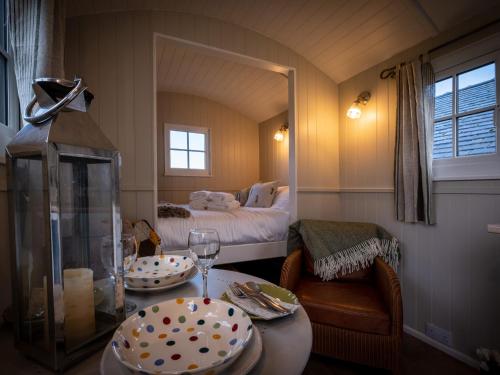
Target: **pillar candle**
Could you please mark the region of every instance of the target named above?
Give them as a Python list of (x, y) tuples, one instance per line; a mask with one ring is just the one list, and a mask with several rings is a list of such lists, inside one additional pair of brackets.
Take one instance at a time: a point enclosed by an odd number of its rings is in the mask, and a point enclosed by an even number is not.
[(64, 289), (63, 294), (65, 315), (64, 326), (64, 332), (66, 345), (70, 347), (80, 343), (89, 338), (95, 333), (95, 313), (93, 283), (93, 270), (84, 268), (66, 269), (63, 273), (64, 280), (63, 287)]

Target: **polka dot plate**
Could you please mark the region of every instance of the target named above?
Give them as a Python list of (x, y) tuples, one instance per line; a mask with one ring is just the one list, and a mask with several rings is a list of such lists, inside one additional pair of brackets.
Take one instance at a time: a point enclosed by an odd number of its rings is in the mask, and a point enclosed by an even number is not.
[(158, 288), (178, 283), (185, 280), (189, 276), (194, 264), (192, 260), (187, 256), (171, 255), (158, 255), (138, 258), (125, 275), (125, 281), (128, 286), (132, 288)]
[(252, 337), (252, 323), (247, 314), (236, 306), (220, 300), (197, 297), (189, 297), (165, 301), (139, 311), (124, 321), (115, 332), (111, 344), (113, 353), (123, 366), (138, 374), (218, 374), (231, 364), (241, 353)]
[(174, 288), (187, 282), (193, 278), (197, 275), (198, 271), (195, 266), (193, 267), (186, 277), (183, 279), (177, 282), (165, 286), (157, 287), (132, 287), (127, 283), (124, 284), (126, 290), (134, 292), (153, 293), (162, 291)]

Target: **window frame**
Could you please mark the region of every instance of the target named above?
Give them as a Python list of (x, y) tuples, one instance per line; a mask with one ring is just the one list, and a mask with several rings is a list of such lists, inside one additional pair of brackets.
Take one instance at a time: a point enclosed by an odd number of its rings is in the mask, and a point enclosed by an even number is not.
[[(443, 121), (451, 119), (453, 128), (453, 150), (454, 156), (450, 158), (432, 159), (433, 165), (433, 180), (437, 181), (442, 180), (465, 180), (500, 179), (500, 131), (499, 127), (500, 107), (499, 103), (500, 99), (500, 49), (490, 53), (478, 54), (474, 54), (476, 49), (472, 48), (470, 53), (462, 53), (463, 59), (457, 63), (457, 55), (455, 54), (448, 59), (442, 59), (440, 63), (435, 64), (435, 81), (437, 82), (448, 78), (453, 77), (452, 87), (453, 91), (452, 96), (452, 115), (441, 117), (437, 121)], [(491, 106), (460, 113), (457, 112), (457, 87), (458, 75), (483, 66), (495, 62), (496, 105)], [(458, 156), (456, 150), (458, 140), (456, 136), (457, 128), (457, 120), (462, 117), (493, 110), (494, 121), (496, 130), (496, 152), (491, 154), (479, 155), (470, 155)], [(433, 117), (432, 130), (432, 135), (434, 135), (434, 123), (436, 122)], [(454, 63), (453, 67), (450, 63)]]
[[(164, 173), (165, 176), (174, 176), (197, 177), (211, 177), (212, 175), (211, 164), (212, 157), (211, 136), (211, 132), (209, 128), (205, 127), (189, 126), (187, 125), (164, 123), (164, 160), (165, 164)], [(205, 150), (203, 151), (205, 154), (205, 169), (174, 168), (170, 168), (170, 152), (173, 148), (170, 147), (170, 131), (176, 131), (190, 133), (197, 133), (205, 135)], [(188, 153), (188, 161), (189, 159), (189, 143), (186, 150)], [(191, 150), (200, 152), (199, 150)]]
[[(21, 122), (20, 117), (20, 109), (14, 70), (10, 44), (8, 34), (7, 20), (6, 1), (4, 0), (0, 0), (0, 6), (4, 7), (5, 20), (6, 24), (5, 29), (5, 40), (0, 42), (0, 56), (6, 60), (6, 91), (5, 95), (6, 115), (6, 123), (0, 122), (0, 149), (5, 150), (6, 145), (11, 141), (20, 129)], [(0, 163), (5, 164), (5, 153), (0, 151)], [(7, 51), (3, 47), (4, 42), (7, 46)], [(0, 19), (0, 27), (3, 20)]]

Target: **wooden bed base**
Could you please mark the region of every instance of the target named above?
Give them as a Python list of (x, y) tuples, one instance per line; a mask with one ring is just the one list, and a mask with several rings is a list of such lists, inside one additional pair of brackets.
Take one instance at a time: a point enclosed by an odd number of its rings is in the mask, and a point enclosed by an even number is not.
[[(264, 259), (280, 257), (286, 257), (287, 253), (287, 241), (278, 241), (274, 242), (255, 243), (222, 246), (216, 264), (224, 264)], [(167, 251), (163, 250), (164, 253), (182, 255), (187, 255), (189, 250), (177, 250)]]

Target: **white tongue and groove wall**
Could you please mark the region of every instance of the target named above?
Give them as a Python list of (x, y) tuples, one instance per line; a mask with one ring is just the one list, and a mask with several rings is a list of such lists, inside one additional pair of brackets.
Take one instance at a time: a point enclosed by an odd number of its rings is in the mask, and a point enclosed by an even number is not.
[[(431, 227), (396, 223), (393, 218), (392, 167), (395, 122), (394, 117), (395, 99), (394, 82), (378, 80), (380, 70), (426, 50), (417, 47), (371, 68), (399, 51), (384, 46), (400, 45), (410, 39), (413, 45), (435, 34), (427, 26), (418, 30), (414, 13), (406, 11), (406, 5), (397, 7), (388, 6), (392, 1), (383, 2), (392, 13), (378, 12), (384, 19), (369, 18), (365, 26), (374, 29), (383, 42), (375, 50), (369, 47), (374, 37), (361, 38), (364, 29), (357, 27), (380, 2), (371, 2), (348, 21), (349, 30), (340, 34), (341, 28), (327, 22), (318, 22), (318, 26), (337, 35), (327, 43), (331, 47), (344, 46), (346, 53), (323, 54), (303, 37), (290, 41), (289, 23), (272, 22), (266, 31), (277, 33), (275, 40), (224, 19), (215, 8), (211, 15), (180, 9), (161, 10), (177, 2), (122, 2), (108, 1), (90, 2), (72, 1), (68, 7), (66, 46), (66, 70), (68, 78), (76, 74), (83, 76), (96, 97), (91, 109), (91, 115), (122, 154), (122, 185), (121, 204), (124, 217), (154, 219), (158, 195), (157, 124), (155, 117), (153, 35), (158, 33), (192, 41), (295, 68), (296, 72), (296, 141), (296, 163), (297, 207), (299, 217), (377, 222), (398, 236), (402, 243), (402, 265), (400, 273), (403, 288), (405, 325), (414, 333), (423, 335), (428, 322), (453, 333), (452, 349), (456, 355), (471, 358), (477, 346), (500, 347), (500, 325), (496, 322), (500, 312), (498, 293), (500, 282), (500, 238), (486, 233), (486, 223), (500, 221), (499, 181), (437, 184), (435, 193), (438, 225)], [(345, 117), (346, 108), (363, 90), (370, 90), (373, 96), (361, 120), (355, 123)], [(0, 267), (1, 310), (10, 302), (9, 262), (7, 258)], [(390, 17), (402, 17), (404, 33), (393, 33), (385, 39), (383, 34), (389, 30)], [(5, 188), (0, 195), (0, 223), (5, 230), (8, 226)], [(241, 22), (259, 21), (258, 13), (243, 8)], [(461, 29), (439, 36), (449, 40), (475, 25), (469, 21)], [(330, 13), (340, 15), (359, 3), (349, 2), (347, 8), (338, 13), (323, 11), (325, 21)], [(297, 16), (309, 17), (307, 12), (297, 12), (301, 6), (293, 4)], [(363, 59), (350, 56), (356, 51), (364, 50)], [(339, 59), (346, 59), (353, 64), (341, 63)], [(309, 61), (301, 55), (311, 55)]]

